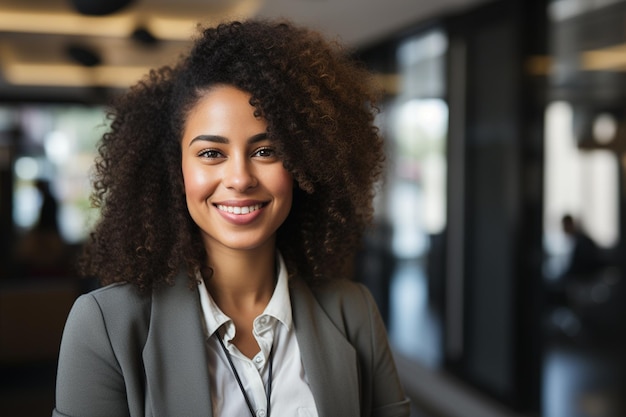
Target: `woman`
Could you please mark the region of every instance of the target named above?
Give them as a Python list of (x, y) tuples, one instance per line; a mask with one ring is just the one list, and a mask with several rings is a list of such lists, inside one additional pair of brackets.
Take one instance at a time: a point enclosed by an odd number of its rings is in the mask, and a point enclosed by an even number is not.
[(285, 23), (252, 21), (231, 23), (204, 30), (187, 56), (177, 66), (156, 71), (118, 100), (112, 112), (112, 129), (102, 138), (93, 198), (103, 213), (87, 248), (83, 265), (86, 275), (97, 276), (105, 287), (78, 298), (69, 316), (61, 345), (54, 416), (303, 416), (409, 416), (409, 405), (401, 389), (380, 316), (367, 290), (345, 279), (362, 232), (372, 215), (373, 184), (381, 171), (382, 143), (373, 124), (373, 100), (366, 72), (345, 57), (340, 48), (313, 32)]

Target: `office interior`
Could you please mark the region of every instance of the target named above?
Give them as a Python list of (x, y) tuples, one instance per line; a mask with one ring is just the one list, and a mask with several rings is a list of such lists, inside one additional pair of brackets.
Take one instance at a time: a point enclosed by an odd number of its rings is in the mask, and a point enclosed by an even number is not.
[[(373, 71), (384, 93), (377, 122), (387, 141), (387, 173), (377, 188), (375, 222), (366, 234), (352, 277), (370, 287), (384, 318), (405, 390), (412, 401), (412, 417), (626, 417), (625, 291), (626, 181), (626, 0), (495, 0), (463, 2), (390, 25), (375, 24), (378, 34), (351, 43), (351, 53)], [(174, 56), (189, 43), (181, 36), (163, 41), (155, 28), (120, 29), (124, 11), (101, 12), (91, 20), (119, 18), (116, 34), (105, 35), (94, 22), (92, 34), (66, 34), (52, 12), (46, 24), (44, 1), (20, 9), (20, 2), (7, 1), (0, 9), (0, 416), (49, 416), (54, 403), (55, 366), (63, 325), (74, 298), (98, 285), (77, 277), (74, 260), (98, 215), (89, 202), (90, 172), (99, 137), (107, 128), (106, 102), (136, 80), (142, 57)], [(54, 38), (64, 55), (45, 68), (21, 53), (32, 48), (45, 60), (56, 51), (37, 44), (41, 36)], [(101, 54), (93, 38), (108, 40), (119, 54)], [(15, 12), (34, 13), (28, 28), (18, 27)], [(259, 13), (259, 1), (239, 1), (240, 7), (254, 5), (249, 14)], [(329, 7), (327, 2), (306, 2), (308, 8)], [(360, 3), (344, 1), (342, 12)], [(386, 20), (382, 14), (369, 16), (373, 22)]]

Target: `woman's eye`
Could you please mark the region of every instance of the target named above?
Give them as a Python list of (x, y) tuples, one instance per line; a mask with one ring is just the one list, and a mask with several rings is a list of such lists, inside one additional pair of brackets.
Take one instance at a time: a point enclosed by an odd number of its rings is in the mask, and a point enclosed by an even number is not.
[(201, 151), (198, 155), (198, 156), (211, 159), (220, 158), (222, 155), (219, 151), (211, 149)]
[(264, 147), (259, 149), (254, 152), (253, 156), (263, 157), (264, 158), (268, 158), (275, 157), (276, 153), (274, 149), (269, 147)]

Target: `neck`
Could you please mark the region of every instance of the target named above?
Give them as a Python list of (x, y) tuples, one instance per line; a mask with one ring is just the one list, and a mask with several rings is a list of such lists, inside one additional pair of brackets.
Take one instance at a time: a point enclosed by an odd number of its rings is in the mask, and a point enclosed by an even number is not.
[(216, 251), (212, 250), (209, 259), (209, 266), (212, 271), (210, 278), (205, 281), (208, 289), (216, 303), (225, 311), (230, 310), (249, 311), (255, 309), (263, 309), (271, 298), (275, 284), (275, 250), (272, 246), (252, 251), (230, 251), (224, 250)]

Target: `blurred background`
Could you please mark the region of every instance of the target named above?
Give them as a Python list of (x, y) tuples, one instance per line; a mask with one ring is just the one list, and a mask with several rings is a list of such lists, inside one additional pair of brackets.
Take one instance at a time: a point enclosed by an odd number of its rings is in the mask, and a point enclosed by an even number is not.
[(372, 290), (386, 323), (404, 385), (413, 402), (413, 417), (615, 417), (626, 416), (625, 251), (626, 207), (626, 0), (176, 0), (0, 0), (0, 416), (47, 416), (53, 409), (56, 360), (63, 324), (74, 299), (95, 284), (78, 279), (73, 262), (99, 213), (89, 205), (89, 175), (98, 140), (109, 124), (104, 115), (107, 102), (154, 67), (171, 63), (185, 50), (198, 22), (209, 24), (232, 18), (284, 17), (340, 38), (376, 75), (386, 92), (378, 123), (387, 140), (389, 165), (385, 181), (378, 186), (375, 226), (369, 230), (356, 266), (356, 277)]

